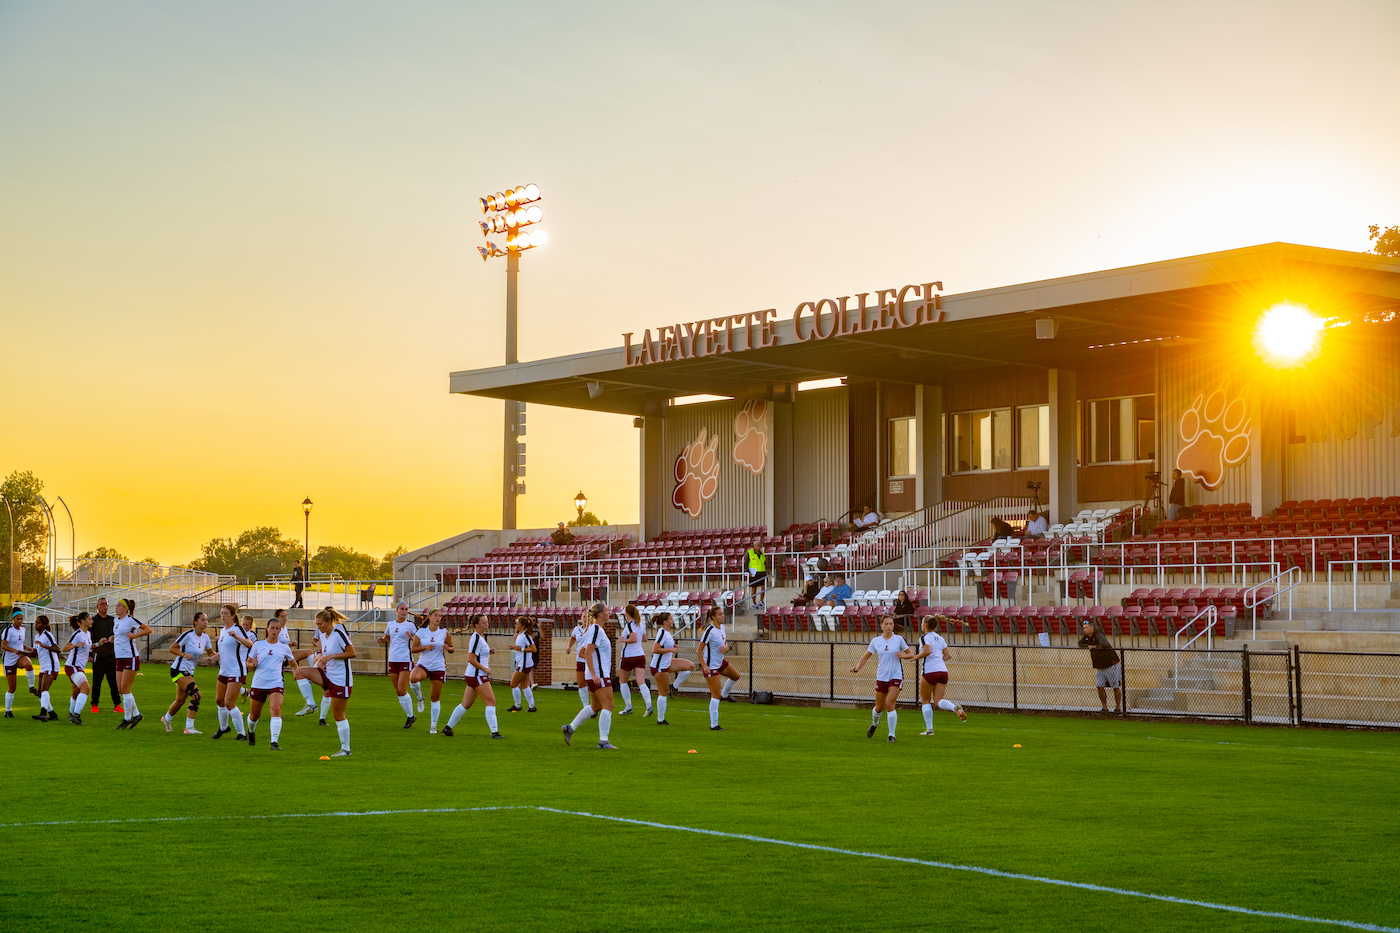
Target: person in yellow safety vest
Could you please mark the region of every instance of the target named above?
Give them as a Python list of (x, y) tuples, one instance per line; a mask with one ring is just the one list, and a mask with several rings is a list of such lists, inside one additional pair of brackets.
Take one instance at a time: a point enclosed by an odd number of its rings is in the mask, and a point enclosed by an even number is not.
[(751, 605), (755, 608), (762, 609), (766, 607), (761, 597), (762, 592), (765, 586), (767, 574), (767, 560), (762, 541), (757, 541), (747, 551), (747, 559), (749, 578), (749, 596)]

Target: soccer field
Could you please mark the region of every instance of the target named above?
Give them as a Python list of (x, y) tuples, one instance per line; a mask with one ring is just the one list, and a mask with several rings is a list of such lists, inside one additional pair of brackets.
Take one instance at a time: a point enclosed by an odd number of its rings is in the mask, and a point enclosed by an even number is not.
[[(387, 679), (361, 676), (349, 706), (354, 757), (320, 761), (338, 747), (334, 728), (290, 716), (299, 699), (290, 688), (281, 752), (239, 742), (214, 740), (213, 670), (201, 668), (203, 737), (165, 733), (158, 720), (172, 693), (158, 664), (135, 687), (146, 720), (134, 731), (116, 731), (117, 715), (84, 713), (86, 726), (33, 723), (34, 697), (18, 694), (15, 720), (0, 720), (6, 794), (0, 911), (6, 930), (586, 930), (1289, 930), (1400, 928), (1400, 735), (972, 714), (965, 724), (940, 711), (934, 737), (922, 738), (919, 712), (901, 712), (899, 742), (865, 738), (869, 712), (724, 704), (721, 733), (709, 732), (705, 700), (672, 699), (667, 728), (637, 714), (613, 719), (614, 752), (597, 751), (594, 721), (566, 748), (558, 729), (578, 708), (575, 692), (537, 690), (538, 714), (501, 711), (502, 740), (490, 740), (478, 703), (450, 737), (428, 735), (426, 714), (407, 732)], [(461, 693), (460, 680), (444, 689), (442, 722)]]

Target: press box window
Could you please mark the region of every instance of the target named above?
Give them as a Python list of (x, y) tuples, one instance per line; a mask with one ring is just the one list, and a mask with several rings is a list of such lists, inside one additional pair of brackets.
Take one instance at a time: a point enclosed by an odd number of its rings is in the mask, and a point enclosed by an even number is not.
[(1018, 446), (1017, 461), (1018, 468), (1023, 469), (1048, 467), (1050, 458), (1049, 405), (1020, 407), (1017, 411), (1018, 424), (1017, 429)]
[(1094, 464), (1143, 461), (1155, 460), (1156, 455), (1155, 397), (1150, 395), (1123, 398), (1091, 400), (1086, 403), (1086, 431), (1087, 463)]
[(947, 446), (948, 453), (947, 472), (951, 474), (990, 470), (1010, 470), (1012, 465), (1012, 409), (1000, 409), (989, 411), (958, 413), (950, 416), (951, 434)]
[(916, 418), (897, 418), (889, 420), (889, 432), (888, 453), (889, 477), (911, 477), (915, 475), (916, 427)]

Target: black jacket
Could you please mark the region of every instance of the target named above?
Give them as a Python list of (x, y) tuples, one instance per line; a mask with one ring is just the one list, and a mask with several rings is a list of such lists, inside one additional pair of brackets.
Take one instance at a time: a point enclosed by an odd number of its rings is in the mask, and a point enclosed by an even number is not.
[(1079, 637), (1078, 644), (1081, 648), (1090, 648), (1092, 666), (1096, 669), (1105, 670), (1117, 664), (1119, 659), (1117, 654), (1106, 637), (1096, 632), (1093, 636), (1086, 635)]
[(114, 646), (110, 643), (98, 645), (101, 640), (111, 638), (114, 631), (114, 617), (110, 615), (103, 616), (93, 613), (91, 617), (90, 636), (94, 645), (93, 655), (99, 659), (114, 658)]

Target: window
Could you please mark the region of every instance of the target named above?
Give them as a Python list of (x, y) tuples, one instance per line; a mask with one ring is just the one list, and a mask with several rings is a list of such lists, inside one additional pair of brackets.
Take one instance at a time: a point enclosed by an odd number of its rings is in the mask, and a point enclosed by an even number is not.
[(1050, 461), (1049, 405), (1020, 407), (1017, 412), (1018, 420), (1017, 432), (1018, 440), (1017, 466), (1021, 469), (1049, 467)]
[(1155, 396), (1150, 395), (1123, 398), (1091, 400), (1086, 403), (1086, 460), (1089, 464), (1130, 462), (1155, 460), (1156, 454)]
[(951, 434), (947, 444), (948, 458), (946, 472), (950, 474), (988, 470), (1009, 470), (1012, 465), (1012, 414), (1010, 408), (990, 411), (959, 413), (950, 416)]
[(888, 473), (890, 477), (899, 477), (914, 476), (916, 472), (916, 418), (896, 418), (889, 420)]

